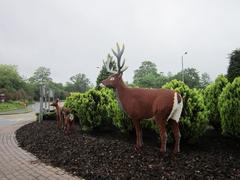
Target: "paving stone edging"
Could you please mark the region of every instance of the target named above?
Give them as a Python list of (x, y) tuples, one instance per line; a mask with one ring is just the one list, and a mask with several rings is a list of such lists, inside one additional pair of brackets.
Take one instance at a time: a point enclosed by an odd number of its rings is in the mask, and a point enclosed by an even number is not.
[(57, 180), (61, 179), (66, 180), (71, 180), (80, 179), (80, 178), (72, 176), (59, 168), (52, 167), (40, 162), (35, 156), (28, 152), (20, 148), (16, 139), (15, 133), (17, 129), (31, 121), (23, 122), (8, 126), (0, 127), (0, 180), (32, 180), (39, 179)]

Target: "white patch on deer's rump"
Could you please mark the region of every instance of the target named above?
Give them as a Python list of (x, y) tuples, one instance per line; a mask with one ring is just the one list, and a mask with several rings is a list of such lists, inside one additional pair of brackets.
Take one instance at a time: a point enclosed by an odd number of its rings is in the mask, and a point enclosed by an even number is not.
[(69, 118), (71, 122), (72, 121), (74, 120), (74, 115), (73, 114), (69, 114)]
[(178, 101), (177, 93), (175, 91), (173, 101), (173, 106), (170, 114), (167, 120), (172, 119), (176, 121), (176, 122), (180, 122), (179, 121), (181, 114), (183, 106), (183, 101), (181, 97), (181, 101), (179, 104)]

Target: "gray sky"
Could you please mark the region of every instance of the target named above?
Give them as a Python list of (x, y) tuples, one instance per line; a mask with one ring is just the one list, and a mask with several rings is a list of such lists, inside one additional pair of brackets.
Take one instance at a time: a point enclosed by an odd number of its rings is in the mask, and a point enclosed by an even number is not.
[(158, 70), (165, 73), (170, 72), (175, 73), (181, 70), (181, 57), (186, 50), (188, 53), (184, 58), (184, 66), (197, 68), (201, 73), (208, 72), (213, 80), (219, 73), (225, 73), (228, 65), (228, 55), (235, 49), (240, 47), (240, 0), (234, 0), (120, 0), (42, 0), (0, 0), (0, 64), (13, 64), (18, 65), (18, 69), (21, 75), (28, 77), (40, 66), (50, 67), (53, 80), (57, 82), (67, 82), (71, 76), (80, 73), (84, 73), (94, 84), (99, 71), (96, 67), (102, 65), (102, 61), (115, 45), (116, 42), (124, 43), (126, 47), (124, 56), (129, 67), (124, 74), (124, 80), (132, 82), (133, 74), (134, 70), (138, 68), (143, 60), (150, 60), (157, 64)]

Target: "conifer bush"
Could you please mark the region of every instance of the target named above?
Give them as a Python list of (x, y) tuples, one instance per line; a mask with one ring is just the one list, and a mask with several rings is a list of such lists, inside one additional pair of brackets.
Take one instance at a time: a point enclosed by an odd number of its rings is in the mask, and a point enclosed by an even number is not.
[(220, 114), (221, 120), (221, 125), (223, 134), (226, 134), (238, 137), (240, 137), (240, 77), (236, 78), (235, 79), (232, 83), (228, 83), (226, 87), (224, 89), (222, 93), (219, 98), (218, 106)]
[(214, 82), (207, 86), (203, 93), (206, 106), (209, 112), (209, 124), (213, 126), (217, 131), (221, 131), (221, 126), (220, 113), (217, 106), (219, 97), (221, 94), (224, 88), (227, 84), (228, 82), (227, 78), (223, 75), (219, 75)]
[(176, 80), (172, 80), (164, 85), (163, 88), (171, 89), (176, 91), (182, 95), (183, 99), (183, 109), (182, 114), (180, 120), (180, 129), (182, 137), (182, 140), (189, 141), (187, 142), (192, 142), (196, 141), (199, 137), (203, 135), (205, 131), (208, 124), (208, 112), (204, 103), (203, 95), (202, 94), (199, 90), (195, 89), (191, 89), (185, 84), (181, 81)]

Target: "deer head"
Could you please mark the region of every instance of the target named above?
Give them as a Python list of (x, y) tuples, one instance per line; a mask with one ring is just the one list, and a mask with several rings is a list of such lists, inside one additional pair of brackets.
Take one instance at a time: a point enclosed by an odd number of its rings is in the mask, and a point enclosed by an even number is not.
[(59, 103), (59, 99), (57, 98), (55, 102), (51, 103), (50, 106), (58, 107), (56, 106), (60, 105), (57, 103)]
[(116, 88), (118, 84), (122, 81), (122, 75), (124, 71), (129, 67), (125, 66), (125, 58), (121, 64), (121, 58), (125, 49), (124, 44), (121, 49), (118, 43), (117, 44), (117, 53), (116, 51), (112, 49), (112, 51), (117, 60), (117, 71), (113, 70), (113, 66), (111, 69), (110, 66), (110, 62), (112, 61), (112, 57), (109, 55), (108, 54), (107, 60), (104, 64), (108, 72), (112, 73), (108, 78), (102, 81), (101, 86), (104, 86), (112, 88)]

